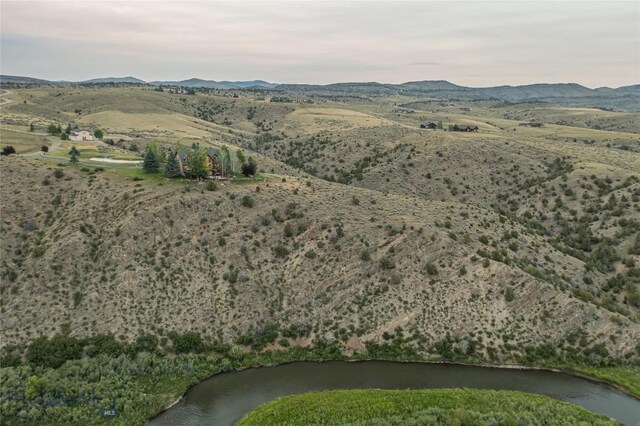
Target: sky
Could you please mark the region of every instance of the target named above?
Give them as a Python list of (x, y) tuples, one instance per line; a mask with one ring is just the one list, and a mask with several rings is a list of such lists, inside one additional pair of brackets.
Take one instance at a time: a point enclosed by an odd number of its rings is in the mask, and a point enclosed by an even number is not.
[(110, 76), (135, 76), (146, 81), (197, 78), (216, 80), (264, 80), (280, 83), (309, 83), (322, 84), (353, 81), (375, 81), (389, 83), (422, 80), (447, 80), (457, 84), (478, 87), (540, 83), (576, 82), (592, 88), (603, 86), (615, 87), (640, 83), (640, 1), (615, 2), (553, 1), (468, 1), (304, 2), (122, 1), (21, 1), (1, 0), (0, 5), (0, 73), (70, 81)]

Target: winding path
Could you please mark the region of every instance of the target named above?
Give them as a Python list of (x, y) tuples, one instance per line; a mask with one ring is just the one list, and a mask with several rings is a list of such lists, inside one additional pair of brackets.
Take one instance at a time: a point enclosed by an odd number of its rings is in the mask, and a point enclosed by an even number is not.
[(10, 95), (12, 92), (8, 90), (4, 90), (4, 93), (0, 93), (0, 106), (3, 105), (9, 104), (9, 103), (13, 102), (13, 100), (6, 98), (1, 98), (4, 96)]

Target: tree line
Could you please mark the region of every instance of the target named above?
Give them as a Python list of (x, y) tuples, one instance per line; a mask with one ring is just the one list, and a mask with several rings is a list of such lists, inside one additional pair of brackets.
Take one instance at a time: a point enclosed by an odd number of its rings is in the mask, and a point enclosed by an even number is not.
[[(64, 130), (63, 130), (60, 124), (51, 123), (47, 128), (47, 134), (54, 136), (59, 136), (61, 140), (69, 140), (69, 136), (72, 130), (70, 122)], [(96, 139), (101, 139), (105, 136), (103, 130), (99, 129), (95, 129), (93, 134)], [(34, 126), (32, 122), (29, 129), (32, 133), (34, 130)]]
[[(143, 170), (148, 173), (157, 173), (162, 171), (164, 176), (168, 178), (182, 177), (183, 173), (178, 156), (179, 151), (185, 153), (185, 163), (188, 167), (188, 177), (194, 179), (203, 179), (208, 177), (210, 169), (209, 156), (205, 148), (195, 143), (189, 147), (179, 146), (174, 149), (165, 150), (155, 142), (150, 142), (145, 149), (143, 164)], [(216, 156), (219, 171), (222, 176), (230, 177), (240, 175), (247, 177), (256, 175), (257, 169), (257, 162), (251, 157), (245, 157), (244, 153), (240, 148), (233, 152), (224, 144), (219, 150)]]

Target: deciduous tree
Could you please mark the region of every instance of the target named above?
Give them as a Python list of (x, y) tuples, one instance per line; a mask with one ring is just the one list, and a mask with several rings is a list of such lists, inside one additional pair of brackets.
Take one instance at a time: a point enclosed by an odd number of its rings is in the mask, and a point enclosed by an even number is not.
[(208, 174), (208, 160), (206, 152), (203, 148), (199, 147), (190, 151), (187, 156), (187, 162), (189, 169), (189, 173), (191, 177), (197, 179), (202, 178), (206, 178)]

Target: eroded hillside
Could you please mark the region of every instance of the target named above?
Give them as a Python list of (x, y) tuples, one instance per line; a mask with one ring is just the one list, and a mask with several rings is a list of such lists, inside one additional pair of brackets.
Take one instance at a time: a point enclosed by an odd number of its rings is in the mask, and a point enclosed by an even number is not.
[[(550, 343), (590, 352), (603, 347), (620, 356), (633, 353), (640, 334), (640, 327), (623, 316), (574, 296), (565, 286), (541, 280), (518, 265), (521, 259), (546, 259), (557, 268), (571, 272), (579, 261), (555, 249), (548, 241), (517, 221), (480, 206), (470, 209), (456, 200), (434, 201), (325, 182), (319, 179), (286, 178), (222, 187), (213, 192), (198, 184), (135, 182), (109, 171), (87, 173), (73, 168), (44, 167), (42, 162), (9, 157), (2, 159), (3, 307), (3, 344), (22, 343), (41, 335), (53, 335), (67, 322), (73, 335), (83, 336), (109, 332), (128, 340), (150, 330), (161, 337), (172, 331), (194, 330), (212, 338), (230, 342), (242, 335), (269, 330), (295, 330), (292, 343), (307, 345), (313, 338), (340, 339), (347, 349), (362, 349), (367, 341), (382, 343), (395, 336), (428, 350), (447, 336), (464, 348), (501, 358), (522, 353), (524, 347)], [(506, 255), (499, 260), (486, 259), (477, 253), (494, 249)], [(508, 243), (517, 243), (518, 251), (502, 250), (506, 234)], [(496, 248), (481, 242), (498, 241)]]
[[(456, 350), (504, 361), (547, 345), (591, 357), (638, 356), (640, 184), (637, 134), (575, 127), (547, 121), (543, 128), (520, 128), (516, 119), (549, 119), (549, 109), (499, 111), (494, 104), (445, 101), (426, 103), (399, 96), (353, 99), (292, 94), (292, 102), (269, 102), (269, 91), (213, 91), (187, 96), (136, 88), (49, 88), (18, 91), (16, 103), (2, 112), (3, 135), (22, 137), (31, 122), (37, 131), (56, 119), (103, 130), (113, 146), (83, 147), (98, 156), (116, 152), (135, 157), (149, 140), (170, 148), (177, 143), (240, 147), (256, 157), (265, 180), (227, 184), (209, 192), (206, 185), (149, 177), (139, 181), (124, 170), (65, 167), (52, 159), (65, 160), (68, 142), (44, 161), (2, 157), (2, 344), (26, 343), (41, 335), (51, 336), (63, 329), (81, 337), (107, 332), (129, 341), (146, 332), (165, 338), (173, 331), (197, 331), (212, 340), (251, 345), (253, 336), (267, 336), (273, 346), (338, 340), (346, 351), (364, 350), (367, 343), (416, 346), (424, 353)], [(455, 123), (479, 126), (479, 132), (462, 133), (447, 131)], [(637, 116), (619, 113), (615, 122), (632, 129)], [(44, 135), (24, 143), (25, 150), (52, 139)], [(421, 130), (424, 121), (443, 122), (442, 130)]]

